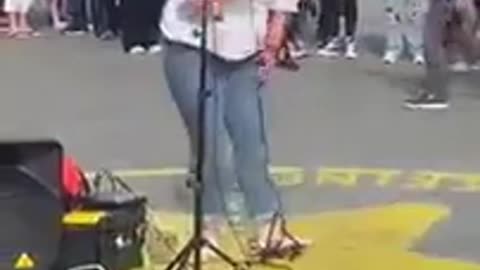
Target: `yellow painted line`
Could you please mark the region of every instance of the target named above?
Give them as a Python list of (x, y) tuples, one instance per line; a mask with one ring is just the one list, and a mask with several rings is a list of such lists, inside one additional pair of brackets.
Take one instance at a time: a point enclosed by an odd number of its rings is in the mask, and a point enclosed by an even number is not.
[(320, 168), (317, 172), (317, 184), (321, 185), (328, 184), (334, 184), (339, 185), (345, 187), (354, 187), (358, 185), (360, 180), (364, 178), (370, 178), (370, 181), (372, 181), (378, 186), (383, 187), (388, 185), (392, 183), (394, 179), (402, 174), (402, 170), (388, 169), (360, 168), (332, 168)]
[[(321, 186), (325, 185), (336, 186), (347, 188), (354, 188), (358, 186), (362, 183), (370, 183), (377, 187), (384, 188), (394, 185), (404, 189), (415, 191), (430, 191), (444, 189), (449, 191), (469, 193), (476, 192), (480, 192), (480, 173), (463, 173), (443, 172), (427, 170), (408, 171), (396, 169), (371, 168), (322, 167), (316, 170), (315, 179), (316, 184)], [(135, 179), (170, 180), (179, 177), (187, 178), (188, 169), (184, 168), (174, 168), (142, 169), (124, 169), (112, 170), (117, 175), (128, 180)], [(297, 186), (307, 183), (305, 168), (293, 166), (274, 166), (270, 168), (270, 174), (275, 183), (280, 186)], [(87, 175), (91, 177), (94, 173), (90, 171)]]
[[(187, 174), (188, 170), (184, 168), (160, 168), (158, 169), (122, 169), (112, 170), (113, 173), (118, 176), (123, 178), (136, 179), (140, 178), (159, 177), (161, 178), (166, 177), (183, 176)], [(90, 177), (94, 175), (95, 171), (87, 172), (87, 176)], [(164, 178), (167, 179), (169, 178)]]
[[(187, 168), (160, 168), (158, 169), (131, 169), (133, 170), (123, 169), (113, 170), (114, 174), (126, 179), (132, 179), (153, 178), (156, 180), (169, 180), (173, 178), (178, 176), (182, 177), (186, 177), (188, 172)], [(272, 177), (276, 183), (282, 186), (290, 186), (299, 185), (304, 183), (304, 169), (300, 167), (284, 166), (285, 167), (280, 166), (276, 167), (271, 167), (270, 172)], [(94, 174), (94, 172), (87, 172), (87, 177), (92, 177)]]
[[(312, 270), (404, 270), (480, 270), (480, 265), (452, 259), (433, 257), (412, 251), (413, 246), (427, 234), (434, 224), (444, 221), (450, 216), (450, 209), (441, 205), (402, 203), (389, 205), (320, 213), (306, 216), (301, 216), (290, 220), (290, 230), (302, 238), (313, 240), (313, 244), (302, 257), (291, 263), (286, 262), (291, 269)], [(180, 240), (178, 247), (191, 235), (191, 215), (187, 214), (158, 211), (156, 214), (159, 222), (158, 227), (167, 232), (176, 234)], [(229, 230), (225, 231), (220, 240), (221, 246), (227, 253), (239, 259), (243, 257)], [(206, 268), (215, 270), (225, 269), (226, 265), (211, 263)], [(272, 268), (256, 266), (252, 269), (272, 269)], [(245, 240), (246, 235), (242, 235), (240, 239)]]
[(305, 181), (305, 173), (303, 168), (299, 167), (273, 167), (269, 170), (272, 176), (273, 181), (278, 185), (283, 186), (294, 186), (303, 184)]
[(442, 173), (430, 171), (420, 171), (414, 173), (408, 183), (405, 187), (408, 189), (421, 190), (434, 190), (438, 189), (445, 180), (445, 179), (449, 177), (449, 174)]
[(316, 180), (317, 185), (330, 185), (351, 188), (357, 187), (362, 182), (367, 182), (372, 183), (378, 187), (387, 187), (395, 184), (404, 189), (420, 191), (430, 191), (443, 189), (456, 192), (480, 192), (480, 173), (463, 173), (443, 172), (427, 170), (420, 170), (409, 172), (396, 169), (354, 168), (328, 167), (317, 169)]

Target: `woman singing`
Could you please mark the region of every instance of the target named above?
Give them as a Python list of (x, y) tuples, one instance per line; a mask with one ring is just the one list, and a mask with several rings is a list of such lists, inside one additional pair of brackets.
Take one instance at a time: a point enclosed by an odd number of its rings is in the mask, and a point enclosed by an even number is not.
[[(257, 245), (265, 248), (270, 221), (280, 208), (278, 194), (269, 178), (268, 168), (269, 156), (263, 103), (268, 93), (266, 89), (267, 75), (274, 66), (277, 53), (283, 39), (285, 18), (288, 13), (296, 12), (297, 0), (254, 0), (248, 1), (238, 0), (208, 0), (210, 5), (220, 5), (221, 9), (208, 15), (209, 19), (207, 50), (207, 89), (211, 91), (211, 95), (207, 100), (204, 165), (203, 204), (206, 213), (204, 237), (215, 243), (217, 237), (216, 230), (218, 218), (223, 214), (224, 194), (227, 194), (238, 185), (243, 192), (249, 205), (250, 214), (258, 224)], [(161, 26), (166, 42), (164, 68), (170, 92), (186, 127), (190, 142), (192, 157), (196, 157), (198, 142), (198, 103), (201, 29), (200, 25), (202, 0), (167, 0), (164, 10)], [(274, 232), (273, 242), (281, 241), (285, 247), (292, 246), (295, 241), (286, 238), (281, 230)]]

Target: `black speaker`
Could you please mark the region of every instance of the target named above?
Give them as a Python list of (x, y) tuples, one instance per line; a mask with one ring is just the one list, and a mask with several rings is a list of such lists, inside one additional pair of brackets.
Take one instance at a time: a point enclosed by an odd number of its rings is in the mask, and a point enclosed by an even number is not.
[(49, 270), (57, 258), (61, 237), (62, 217), (64, 210), (61, 185), (63, 150), (61, 144), (54, 140), (40, 140), (36, 141), (18, 141), (0, 142), (0, 270), (9, 270), (25, 269), (32, 270)]

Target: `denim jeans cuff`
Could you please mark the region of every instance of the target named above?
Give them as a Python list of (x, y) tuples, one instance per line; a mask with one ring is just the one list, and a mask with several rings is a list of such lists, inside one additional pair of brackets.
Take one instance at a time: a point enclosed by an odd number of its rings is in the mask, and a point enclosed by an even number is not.
[(271, 212), (267, 212), (259, 214), (257, 214), (254, 218), (255, 221), (257, 225), (263, 225), (267, 224), (271, 222), (276, 213), (277, 212), (272, 211)]

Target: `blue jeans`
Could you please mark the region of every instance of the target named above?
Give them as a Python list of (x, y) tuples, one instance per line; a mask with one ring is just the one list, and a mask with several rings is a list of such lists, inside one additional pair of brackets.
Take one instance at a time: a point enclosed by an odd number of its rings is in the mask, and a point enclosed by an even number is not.
[(386, 7), (387, 27), (386, 37), (387, 41), (386, 50), (393, 51), (400, 53), (404, 47), (403, 38), (406, 42), (405, 46), (413, 56), (423, 54), (423, 44), (422, 33), (424, 21), (424, 15), (426, 11), (425, 4), (419, 3), (427, 0), (394, 0), (392, 1), (387, 1)]
[[(231, 194), (238, 186), (243, 193), (250, 213), (256, 219), (270, 218), (279, 206), (278, 194), (269, 177), (268, 170), (269, 154), (265, 128), (264, 97), (266, 92), (258, 74), (258, 67), (253, 58), (237, 62), (227, 62), (209, 53), (207, 63), (207, 89), (213, 93), (207, 100), (206, 107), (205, 145), (204, 166), (203, 204), (206, 215), (215, 216), (223, 213), (226, 194)], [(191, 155), (195, 160), (198, 143), (198, 106), (200, 51), (177, 43), (167, 43), (164, 61), (164, 65), (168, 86), (186, 127), (190, 141)]]

